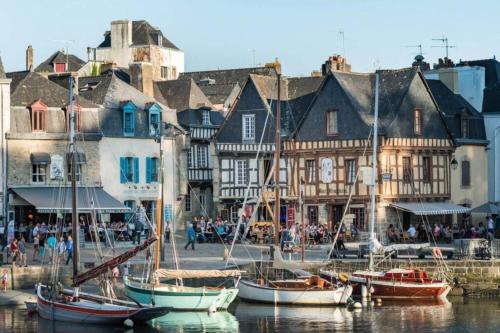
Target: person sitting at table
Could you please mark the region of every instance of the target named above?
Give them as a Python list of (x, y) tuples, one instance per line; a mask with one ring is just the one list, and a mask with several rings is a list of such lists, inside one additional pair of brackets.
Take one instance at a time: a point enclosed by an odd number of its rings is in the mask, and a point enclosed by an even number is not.
[(395, 243), (399, 242), (399, 238), (398, 235), (396, 235), (393, 224), (390, 224), (386, 230), (386, 236), (389, 241), (390, 242)]
[(224, 225), (221, 223), (220, 222), (217, 226), (216, 230), (217, 234), (222, 242), (226, 235)]

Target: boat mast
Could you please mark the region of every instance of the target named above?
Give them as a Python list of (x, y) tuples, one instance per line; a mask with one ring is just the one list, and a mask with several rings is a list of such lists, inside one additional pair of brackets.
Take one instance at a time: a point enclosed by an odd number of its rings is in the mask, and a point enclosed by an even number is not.
[(300, 194), (299, 201), (301, 213), (301, 223), (302, 227), (301, 240), (301, 261), (304, 262), (305, 260), (305, 229), (304, 208), (304, 186), (305, 188), (304, 180), (305, 179), (301, 178), (300, 183)]
[(163, 253), (162, 249), (163, 241), (163, 212), (163, 205), (164, 200), (163, 193), (163, 182), (164, 178), (163, 171), (164, 167), (163, 160), (163, 137), (160, 132), (159, 142), (160, 140), (160, 166), (159, 175), (160, 179), (159, 184), (159, 195), (157, 200), (156, 209), (156, 232), (158, 239), (156, 244), (155, 267), (155, 271), (160, 268), (160, 262), (162, 258)]
[(76, 280), (78, 275), (79, 253), (79, 227), (78, 222), (77, 201), (76, 178), (76, 167), (77, 167), (75, 139), (75, 123), (74, 100), (74, 79), (71, 75), (69, 79), (70, 97), (70, 143), (71, 165), (71, 201), (72, 223), (73, 249), (73, 256), (72, 260), (73, 268), (73, 283), (76, 288)]
[[(374, 112), (373, 135), (372, 158), (372, 183), (371, 204), (370, 227), (370, 246), (373, 246), (376, 238), (375, 235), (375, 227), (376, 199), (377, 183), (376, 179), (377, 173), (377, 158), (378, 136), (378, 122), (379, 100), (379, 75), (376, 71), (375, 76), (375, 99)], [(372, 249), (370, 248), (369, 255), (369, 270), (373, 272), (374, 266), (374, 261)]]
[(276, 123), (275, 146), (275, 161), (274, 166), (275, 194), (274, 217), (274, 242), (277, 247), (279, 244), (280, 212), (280, 166), (281, 144), (281, 126), (280, 122), (281, 112), (281, 69), (280, 65), (276, 60), (275, 67), (277, 78), (277, 100)]

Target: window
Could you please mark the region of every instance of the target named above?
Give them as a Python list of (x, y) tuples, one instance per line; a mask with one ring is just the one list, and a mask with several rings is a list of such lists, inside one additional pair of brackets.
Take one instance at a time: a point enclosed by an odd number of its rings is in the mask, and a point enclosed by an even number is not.
[(205, 125), (211, 125), (210, 115), (210, 111), (208, 110), (203, 110), (202, 117), (202, 124)]
[(465, 160), (461, 162), (461, 173), (462, 171), (461, 178), (462, 187), (469, 187), (471, 178), (470, 177), (470, 162), (466, 160)]
[(306, 182), (309, 184), (314, 184), (316, 181), (316, 161), (314, 160), (306, 160)]
[(318, 207), (316, 206), (308, 206), (307, 210), (307, 214), (309, 225), (317, 225), (318, 223)]
[(159, 159), (155, 157), (147, 157), (146, 160), (146, 183), (158, 182), (159, 180)]
[(423, 179), (422, 179), (424, 183), (430, 183), (431, 181), (432, 168), (431, 167), (431, 157), (425, 156), (423, 158), (423, 167), (422, 165), (423, 171)]
[(411, 162), (410, 157), (403, 157), (403, 183), (411, 183)]
[(177, 71), (175, 66), (172, 66), (172, 79), (176, 79), (177, 77)]
[(169, 68), (165, 66), (161, 66), (161, 78), (164, 79), (168, 79), (168, 74)]
[(206, 146), (198, 145), (197, 148), (197, 156), (198, 168), (206, 168), (207, 166), (207, 148)]
[(354, 159), (346, 159), (345, 162), (345, 178), (346, 184), (354, 184), (356, 181), (356, 163)]
[(150, 136), (155, 136), (159, 135), (160, 121), (160, 114), (156, 112), (150, 112), (149, 115), (149, 122)]
[(66, 70), (66, 63), (55, 63), (54, 66), (54, 71), (57, 73), (65, 72)]
[(414, 114), (414, 133), (417, 135), (421, 135), (422, 133), (422, 114), (421, 109), (415, 109)]
[(243, 130), (242, 128), (243, 137), (243, 141), (249, 141), (254, 142), (255, 138), (255, 115), (243, 115), (242, 118), (242, 122)]
[(44, 164), (32, 164), (32, 183), (43, 184), (46, 182), (46, 165)]
[(127, 183), (139, 183), (139, 157), (120, 157), (120, 183), (124, 184)]
[(327, 114), (327, 135), (336, 135), (339, 133), (338, 132), (337, 111), (328, 111)]
[(358, 230), (360, 230), (365, 231), (367, 226), (366, 227), (365, 220), (365, 209), (363, 208), (356, 208), (352, 207), (354, 208), (350, 208), (350, 214), (354, 214), (354, 218), (353, 223), (357, 226)]
[(188, 168), (192, 168), (193, 167), (193, 163), (192, 156), (193, 158), (192, 150), (194, 147), (191, 147), (187, 152), (187, 160)]
[(467, 138), (469, 135), (469, 119), (465, 118), (462, 118), (461, 121), (461, 134), (462, 138)]
[(32, 109), (32, 131), (37, 132), (41, 132), (46, 130), (45, 127), (46, 124), (45, 115), (46, 110), (42, 109)]
[[(76, 181), (77, 183), (81, 183), (82, 168), (82, 164), (80, 163), (76, 163), (76, 174), (75, 172)], [(67, 181), (71, 183), (73, 170), (72, 168), (73, 164), (69, 160), (67, 167)]]
[(248, 168), (246, 160), (237, 160), (236, 163), (236, 185), (247, 185), (248, 181), (247, 168)]
[(265, 159), (263, 162), (264, 166), (264, 180), (266, 181), (268, 178), (272, 170), (273, 160), (269, 159)]
[(135, 134), (135, 111), (136, 107), (132, 102), (128, 101), (122, 106), (123, 116), (123, 134), (126, 136), (134, 136)]
[(184, 207), (186, 212), (190, 212), (192, 208), (192, 199), (191, 190), (192, 189), (188, 188), (187, 193), (185, 197), (185, 207)]
[(206, 203), (206, 190), (204, 189), (200, 189), (199, 196), (200, 205), (202, 208), (202, 212), (204, 212)]

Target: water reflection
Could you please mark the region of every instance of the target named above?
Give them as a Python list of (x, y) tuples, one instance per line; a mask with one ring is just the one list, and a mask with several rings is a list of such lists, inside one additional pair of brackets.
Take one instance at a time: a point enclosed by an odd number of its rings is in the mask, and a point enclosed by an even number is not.
[(239, 327), (238, 322), (235, 316), (228, 312), (217, 312), (213, 313), (201, 312), (172, 312), (164, 316), (156, 319), (152, 322), (152, 326), (162, 332), (239, 332)]
[(210, 315), (204, 312), (173, 312), (154, 321), (149, 325), (136, 326), (129, 330), (122, 326), (112, 327), (77, 325), (70, 323), (53, 322), (39, 318), (35, 315), (30, 317), (23, 307), (0, 307), (0, 332), (81, 333), (104, 333), (113, 332), (142, 333), (177, 332), (181, 333), (198, 332), (210, 333), (221, 332), (250, 332), (254, 333), (281, 332), (291, 333), (300, 332), (373, 332), (377, 333), (396, 332), (416, 332), (420, 333), (435, 332), (499, 332), (500, 301), (496, 299), (471, 299), (453, 298), (451, 302), (400, 302), (385, 301), (381, 304), (366, 303), (360, 311), (350, 311), (342, 307), (335, 308), (327, 307), (305, 307), (261, 305), (241, 302), (233, 307), (230, 312), (218, 312)]

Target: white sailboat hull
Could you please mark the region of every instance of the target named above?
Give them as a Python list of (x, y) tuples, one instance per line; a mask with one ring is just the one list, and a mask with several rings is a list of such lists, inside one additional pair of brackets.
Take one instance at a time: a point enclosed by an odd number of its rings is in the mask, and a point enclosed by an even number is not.
[(254, 282), (245, 280), (241, 280), (239, 284), (239, 297), (247, 301), (264, 303), (296, 305), (318, 305), (329, 306), (345, 304), (352, 293), (352, 286), (342, 286), (332, 290), (316, 289), (299, 290), (291, 289), (280, 289), (258, 284)]
[(179, 286), (161, 283), (152, 290), (150, 284), (142, 284), (138, 282), (134, 282), (125, 277), (124, 282), (126, 289), (126, 295), (139, 302), (145, 304), (150, 304), (154, 301), (155, 306), (163, 306), (170, 307), (174, 310), (191, 311), (205, 311), (209, 309), (226, 310), (235, 299), (238, 293), (238, 288), (221, 288), (193, 287)]

